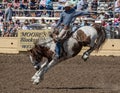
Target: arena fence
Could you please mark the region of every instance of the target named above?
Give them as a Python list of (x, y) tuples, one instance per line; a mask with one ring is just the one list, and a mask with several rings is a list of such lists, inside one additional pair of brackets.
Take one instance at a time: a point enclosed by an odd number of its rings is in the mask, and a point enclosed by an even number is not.
[[(39, 39), (42, 43), (45, 39), (47, 39), (49, 31), (50, 30), (45, 30), (41, 31), (35, 30), (31, 31), (33, 30), (25, 31), (25, 30), (23, 31), (19, 31), (18, 36), (19, 37), (0, 37), (0, 53), (8, 53), (12, 54), (11, 53), (15, 54), (21, 52), (21, 51), (28, 52), (26, 51), (33, 47), (35, 41)], [(120, 56), (120, 39), (107, 39), (105, 43), (101, 49), (98, 53), (95, 51), (90, 55), (103, 56)], [(80, 53), (79, 52), (80, 56), (88, 47), (84, 47)]]

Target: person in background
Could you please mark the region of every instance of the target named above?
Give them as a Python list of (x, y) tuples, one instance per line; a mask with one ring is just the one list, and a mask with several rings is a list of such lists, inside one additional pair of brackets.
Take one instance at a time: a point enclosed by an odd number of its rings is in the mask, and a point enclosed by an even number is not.
[[(41, 0), (39, 4), (39, 9), (42, 10), (46, 9), (46, 0)], [(38, 12), (40, 11), (36, 12), (38, 13), (38, 17), (39, 16), (43, 15), (44, 12), (42, 11)]]
[(7, 6), (8, 6), (5, 10), (4, 18), (6, 22), (7, 20), (7, 22), (11, 19), (12, 20), (13, 11), (12, 7), (12, 3), (8, 3)]
[(36, 0), (30, 0), (30, 9), (32, 10), (36, 10), (37, 9)]
[(97, 20), (104, 20), (105, 18), (104, 14), (105, 16), (105, 12), (103, 11), (102, 10), (99, 14), (99, 17), (98, 15)]
[(51, 25), (51, 29), (53, 30), (50, 31), (53, 31), (57, 24), (58, 20), (54, 20)]
[(9, 23), (8, 22), (4, 22), (3, 25), (3, 37), (8, 37), (9, 35), (8, 26), (9, 28)]
[(27, 10), (28, 8), (29, 1), (27, 0), (22, 0), (22, 2), (20, 4), (20, 8), (24, 10), (24, 12), (25, 16), (29, 16), (29, 14)]
[(14, 0), (13, 5), (14, 9), (19, 9), (20, 7), (20, 1), (18, 0)]
[(109, 12), (111, 19), (113, 16), (114, 6), (113, 2), (112, 2), (109, 0), (107, 0), (108, 6), (108, 14)]
[(29, 1), (27, 0), (22, 0), (22, 2), (20, 4), (20, 8), (24, 9), (28, 9), (28, 5)]
[(77, 4), (77, 10), (79, 11), (83, 10), (84, 0), (79, 0)]
[(88, 8), (88, 4), (87, 0), (81, 0), (79, 1), (78, 1), (77, 5), (77, 9), (78, 11), (85, 10)]
[(97, 12), (97, 10), (99, 3), (98, 5), (98, 0), (93, 0), (91, 3), (91, 11), (96, 12)]
[(63, 10), (65, 4), (67, 0), (58, 0), (58, 5), (57, 9), (59, 10)]
[(120, 14), (120, 0), (116, 0), (115, 5), (114, 3), (115, 8), (115, 12), (119, 12)]
[(16, 9), (13, 13), (13, 15), (19, 15), (19, 11), (17, 11), (20, 7), (20, 1), (18, 0), (14, 0), (13, 3), (13, 8)]
[(87, 18), (84, 18), (82, 22), (81, 26), (90, 26), (90, 23), (89, 23)]
[(35, 17), (36, 15), (35, 16), (36, 12), (35, 10), (37, 9), (37, 1), (35, 0), (30, 0), (30, 9), (31, 11), (30, 12), (31, 16)]
[(6, 0), (2, 0), (3, 8), (7, 8), (8, 1)]
[(46, 0), (46, 10), (49, 10), (47, 12), (49, 17), (51, 17), (52, 16), (53, 18), (53, 1), (51, 0)]
[(118, 13), (116, 13), (115, 16), (114, 21), (114, 25), (115, 27), (119, 27), (120, 21), (119, 20), (119, 16), (120, 14)]
[(27, 20), (25, 20), (23, 26), (22, 25), (22, 30), (28, 30), (29, 21)]
[(14, 33), (13, 31), (13, 36), (16, 36), (17, 38), (18, 34), (18, 31), (21, 30), (21, 23), (19, 19), (17, 19), (14, 24), (14, 31), (13, 29)]

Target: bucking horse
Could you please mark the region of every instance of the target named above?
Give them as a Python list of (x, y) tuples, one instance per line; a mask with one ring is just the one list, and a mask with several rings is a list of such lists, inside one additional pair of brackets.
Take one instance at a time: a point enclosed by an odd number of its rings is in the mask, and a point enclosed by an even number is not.
[[(75, 56), (80, 52), (83, 47), (89, 47), (89, 49), (84, 52), (82, 56), (82, 58), (85, 62), (89, 57), (90, 55), (94, 50), (99, 51), (101, 46), (105, 43), (106, 38), (106, 34), (105, 29), (101, 24), (94, 24), (91, 26), (84, 26), (79, 28), (68, 38), (62, 43), (61, 52), (63, 55), (58, 59), (55, 58), (55, 47), (56, 45), (53, 39), (51, 38), (50, 38), (44, 42), (41, 43), (41, 42), (36, 43), (33, 48), (29, 50), (30, 56), (29, 54), (31, 62), (36, 70), (37, 70), (35, 74), (33, 75), (31, 79), (33, 82), (33, 84), (39, 84), (44, 78), (44, 74), (51, 68), (57, 64), (63, 61), (64, 60), (68, 59)], [(45, 57), (47, 59), (44, 63), (42, 62)]]

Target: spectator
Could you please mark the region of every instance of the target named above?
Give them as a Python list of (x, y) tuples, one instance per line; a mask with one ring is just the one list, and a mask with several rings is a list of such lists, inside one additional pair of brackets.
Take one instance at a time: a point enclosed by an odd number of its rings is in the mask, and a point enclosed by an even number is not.
[(27, 20), (25, 20), (23, 26), (22, 25), (22, 30), (28, 30), (29, 21)]
[(104, 17), (105, 19), (109, 19), (110, 18), (110, 14), (107, 12), (105, 12)]
[(54, 22), (52, 22), (51, 27), (52, 31), (51, 29), (52, 32), (55, 27), (56, 27), (58, 20), (54, 20)]
[(57, 9), (59, 10), (63, 10), (63, 8), (66, 2), (66, 0), (58, 0), (58, 5)]
[(4, 8), (6, 8), (8, 3), (8, 1), (7, 0), (3, 0), (2, 3)]
[(18, 30), (21, 28), (21, 24), (19, 19), (18, 18), (15, 22), (15, 29)]
[(73, 5), (76, 6), (79, 0), (70, 0)]
[(120, 12), (120, 0), (116, 0), (115, 5), (115, 12)]
[(119, 19), (119, 14), (118, 12), (115, 16), (114, 21), (114, 25), (115, 27), (119, 27), (120, 22)]
[(84, 10), (88, 8), (88, 4), (87, 0), (80, 0), (79, 2), (78, 0), (77, 6), (77, 10)]
[(13, 5), (14, 9), (19, 9), (20, 7), (20, 1), (18, 0), (14, 0), (14, 1)]
[(80, 11), (78, 10), (83, 10), (84, 0), (79, 0), (77, 4), (77, 10)]
[(9, 7), (6, 8), (4, 16), (6, 22), (7, 21), (12, 20), (12, 13), (13, 15), (12, 4), (10, 3), (9, 2), (7, 6)]
[(97, 18), (97, 20), (104, 20), (105, 18), (104, 14), (106, 13), (103, 11), (102, 10), (100, 14)]
[[(18, 0), (14, 0), (13, 3), (13, 8), (15, 9), (19, 9), (20, 7), (20, 1)], [(18, 15), (19, 13), (19, 12), (15, 10), (13, 13), (13, 15)]]
[(112, 33), (113, 35), (112, 30), (113, 32), (113, 26), (112, 19), (108, 19), (107, 25), (106, 26), (106, 30), (107, 38), (112, 38)]
[(42, 24), (46, 24), (45, 19), (43, 17), (40, 22)]
[(29, 4), (28, 0), (22, 0), (22, 2), (20, 4), (20, 8), (25, 10), (24, 11), (25, 16), (28, 16), (28, 11), (26, 11), (28, 8), (28, 2)]
[(13, 21), (12, 20), (9, 24), (8, 31), (8, 36), (13, 36), (14, 30), (14, 28), (15, 26)]
[(33, 19), (30, 20), (30, 24), (38, 23), (37, 22), (37, 20), (33, 18)]
[(105, 27), (107, 26), (107, 22), (104, 20), (102, 20), (102, 26)]
[(20, 8), (24, 9), (28, 9), (28, 2), (29, 4), (28, 0), (22, 0), (21, 5), (20, 3)]
[(30, 12), (31, 16), (35, 17), (36, 15), (35, 16), (35, 11), (37, 8), (36, 0), (30, 0), (30, 9), (33, 11)]
[(36, 2), (36, 0), (31, 0), (30, 3), (30, 9), (33, 10), (37, 9)]
[(51, 0), (46, 0), (46, 8), (48, 11), (47, 12), (49, 17), (52, 16), (53, 18), (53, 12), (52, 14), (53, 10), (52, 12), (53, 8), (53, 1)]
[(8, 29), (9, 25), (8, 22), (4, 22), (3, 25), (3, 32), (2, 36), (4, 37), (8, 37), (9, 36), (9, 32)]
[[(46, 9), (46, 0), (41, 0), (39, 4), (39, 9), (42, 10)], [(43, 11), (39, 11), (41, 12), (37, 12), (37, 16), (41, 16), (43, 13)], [(44, 11), (44, 13), (45, 13), (45, 12)]]
[(91, 3), (91, 10), (94, 12), (96, 12), (98, 7), (98, 0), (93, 0)]
[(39, 5), (39, 9), (45, 9), (46, 7), (46, 0), (41, 0)]
[(108, 14), (109, 12), (111, 19), (113, 16), (113, 12), (112, 12), (114, 9), (114, 4), (109, 0), (107, 0), (108, 6), (108, 12), (109, 10)]
[(90, 23), (89, 23), (87, 18), (84, 18), (84, 26), (90, 26)]

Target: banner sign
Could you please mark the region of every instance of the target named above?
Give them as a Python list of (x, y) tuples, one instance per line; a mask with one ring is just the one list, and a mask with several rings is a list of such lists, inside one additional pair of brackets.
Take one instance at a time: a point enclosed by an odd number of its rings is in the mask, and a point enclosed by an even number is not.
[(41, 41), (46, 40), (49, 35), (49, 30), (43, 30), (45, 31), (41, 30), (43, 31), (39, 30), (31, 30), (27, 31), (29, 30), (25, 31), (27, 30), (21, 30), (23, 31), (19, 31), (18, 35), (19, 39), (19, 48), (20, 46), (19, 50), (21, 51), (25, 51), (26, 49), (26, 51), (31, 48), (32, 48), (35, 42), (39, 39)]

